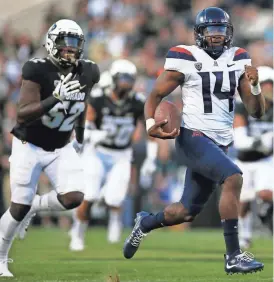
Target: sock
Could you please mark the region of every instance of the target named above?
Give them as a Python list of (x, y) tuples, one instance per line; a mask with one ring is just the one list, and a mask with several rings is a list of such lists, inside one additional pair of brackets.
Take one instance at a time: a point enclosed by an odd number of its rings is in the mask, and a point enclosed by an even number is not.
[(252, 234), (252, 213), (250, 212), (248, 212), (245, 217), (240, 217), (239, 220), (239, 238), (246, 240), (251, 240)]
[(225, 220), (226, 219), (222, 220), (222, 223), (224, 231), (224, 236), (226, 247), (226, 251), (227, 255), (230, 255), (238, 251), (240, 252), (239, 242), (238, 235), (238, 219), (229, 219)]
[(53, 190), (48, 193), (41, 196), (37, 195), (35, 197), (33, 201), (32, 206), (33, 210), (37, 212), (38, 211), (65, 211), (66, 209), (60, 202), (57, 197), (57, 195), (56, 191)]
[(165, 223), (164, 212), (160, 212), (156, 214), (157, 215), (152, 214), (143, 218), (141, 222), (141, 228), (144, 233), (146, 233), (151, 232), (149, 231), (159, 228), (161, 228), (168, 225), (166, 224)]
[(0, 220), (0, 236), (3, 238), (0, 238), (0, 261), (2, 260), (6, 260), (8, 257), (8, 253), (10, 248), (12, 244), (13, 239), (15, 235), (17, 227), (19, 226), (20, 222), (14, 219), (11, 214), (9, 208), (3, 215)]
[(108, 241), (114, 243), (119, 241), (120, 239), (121, 234), (122, 230), (122, 222), (121, 218), (120, 211), (110, 209), (109, 213), (108, 230), (108, 236), (107, 234)]
[(118, 222), (122, 221), (120, 219), (120, 211), (112, 210), (110, 210), (109, 215), (109, 223), (112, 222)]
[(85, 231), (87, 230), (88, 226), (88, 221), (82, 221), (78, 218), (77, 213), (77, 209), (74, 209), (73, 214), (73, 223), (71, 231), (72, 232), (72, 236), (76, 236), (83, 239), (84, 237)]

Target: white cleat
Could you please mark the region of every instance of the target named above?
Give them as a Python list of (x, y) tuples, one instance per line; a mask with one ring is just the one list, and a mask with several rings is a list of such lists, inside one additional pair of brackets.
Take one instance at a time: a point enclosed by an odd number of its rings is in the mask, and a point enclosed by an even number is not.
[(13, 277), (13, 275), (8, 269), (8, 263), (12, 263), (14, 261), (11, 259), (8, 259), (0, 261), (0, 279), (1, 281), (1, 277)]
[(84, 244), (84, 240), (80, 238), (75, 236), (71, 236), (71, 240), (70, 243), (69, 248), (71, 251), (78, 252), (83, 251), (85, 247)]
[(22, 221), (18, 228), (17, 233), (17, 237), (22, 240), (25, 238), (28, 230), (28, 228), (33, 218), (36, 214), (36, 213), (31, 210), (29, 212)]
[(111, 222), (108, 227), (108, 242), (112, 244), (119, 243), (121, 239), (122, 228), (122, 224), (119, 222), (120, 223), (115, 222)]

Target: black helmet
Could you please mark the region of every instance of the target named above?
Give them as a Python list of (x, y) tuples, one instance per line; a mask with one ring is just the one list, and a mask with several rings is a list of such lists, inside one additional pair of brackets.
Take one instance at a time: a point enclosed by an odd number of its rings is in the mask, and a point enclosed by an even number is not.
[[(225, 11), (220, 8), (216, 7), (208, 7), (197, 14), (196, 18), (196, 22), (194, 28), (195, 41), (197, 46), (214, 55), (218, 55), (225, 51), (225, 49), (229, 49), (232, 45), (233, 31), (233, 27), (229, 15)], [(210, 46), (208, 43), (207, 37), (212, 37), (215, 35), (210, 35), (210, 30), (215, 30), (212, 32), (221, 32), (225, 38), (223, 44), (218, 46)], [(209, 31), (209, 35), (205, 35), (205, 30)]]

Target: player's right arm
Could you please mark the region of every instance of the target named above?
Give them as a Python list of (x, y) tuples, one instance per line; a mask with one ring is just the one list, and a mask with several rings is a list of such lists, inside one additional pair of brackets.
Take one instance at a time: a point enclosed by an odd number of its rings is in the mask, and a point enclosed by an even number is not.
[(90, 97), (88, 102), (86, 116), (86, 120), (84, 138), (84, 143), (88, 143), (89, 142), (95, 145), (103, 140), (107, 137), (108, 133), (107, 131), (102, 130), (98, 129), (95, 122), (96, 122), (97, 113), (96, 112), (96, 103), (94, 98)]
[(42, 78), (39, 72), (40, 72), (39, 65), (41, 64), (31, 61), (27, 61), (23, 67), (22, 72), (22, 83), (20, 91), (19, 98), (17, 114), (17, 119), (18, 123), (28, 123), (34, 121), (42, 116), (46, 113), (56, 104), (60, 101), (53, 96), (49, 96), (49, 97), (42, 101), (41, 100), (40, 92), (41, 88), (41, 80)]
[(163, 98), (167, 96), (180, 85), (184, 82), (184, 74), (180, 72), (171, 70), (165, 70), (157, 79), (154, 87), (147, 99), (144, 110), (148, 133), (150, 136), (162, 139), (172, 139), (176, 137), (179, 133), (179, 129), (175, 129), (170, 133), (166, 133), (162, 130), (162, 126), (168, 122), (166, 120), (158, 122), (153, 125), (152, 124), (154, 121), (154, 116), (157, 106), (159, 105)]

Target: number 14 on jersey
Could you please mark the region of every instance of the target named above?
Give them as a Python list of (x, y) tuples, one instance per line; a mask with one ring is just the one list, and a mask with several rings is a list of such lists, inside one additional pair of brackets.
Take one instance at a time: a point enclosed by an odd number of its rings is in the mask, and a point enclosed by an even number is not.
[[(236, 78), (235, 71), (232, 71), (228, 72), (228, 78), (230, 89), (229, 91), (222, 91), (222, 89), (225, 85), (224, 84), (224, 72), (220, 71), (212, 72), (212, 74), (216, 77), (215, 84), (211, 85), (212, 84), (212, 80), (211, 73), (209, 72), (200, 72), (196, 73), (201, 76), (202, 82), (202, 91), (204, 107), (204, 113), (212, 113), (212, 99), (211, 94), (215, 95), (218, 99), (223, 100), (228, 100), (228, 104), (229, 112), (233, 112), (233, 102), (236, 86)], [(213, 87), (213, 92), (211, 92), (211, 87)]]

